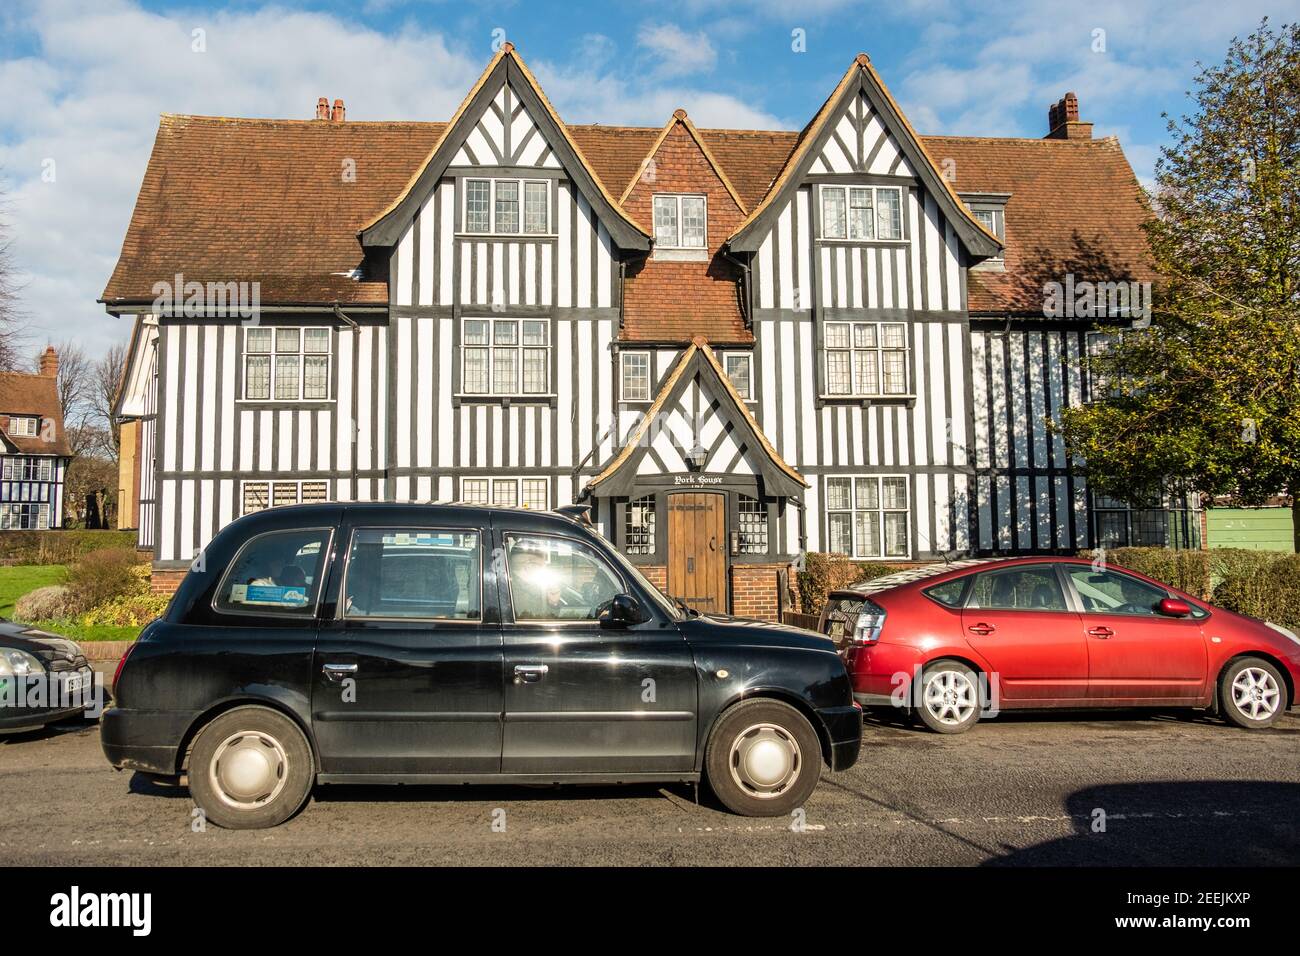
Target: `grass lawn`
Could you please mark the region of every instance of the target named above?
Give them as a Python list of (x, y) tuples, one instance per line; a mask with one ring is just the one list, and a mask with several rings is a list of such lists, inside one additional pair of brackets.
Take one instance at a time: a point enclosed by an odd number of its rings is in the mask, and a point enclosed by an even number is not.
[[(0, 617), (12, 618), (15, 602), (24, 595), (38, 588), (64, 582), (68, 569), (63, 565), (20, 565), (0, 567)], [(67, 621), (44, 621), (33, 623), (35, 627), (79, 641), (101, 641), (134, 640), (142, 628), (104, 625), (86, 626)]]
[(21, 565), (0, 567), (0, 617), (12, 618), (15, 602), (27, 593), (42, 587), (63, 583), (67, 574), (67, 568), (63, 565)]
[(85, 626), (69, 621), (43, 621), (32, 623), (33, 627), (77, 641), (82, 642), (135, 640), (143, 628), (139, 626), (121, 626), (103, 625)]

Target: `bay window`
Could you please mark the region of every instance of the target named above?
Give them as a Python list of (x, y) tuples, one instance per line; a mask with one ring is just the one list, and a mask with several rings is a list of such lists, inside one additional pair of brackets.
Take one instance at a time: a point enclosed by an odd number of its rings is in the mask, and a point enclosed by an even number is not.
[(468, 504), (503, 507), (520, 507), (531, 510), (547, 510), (549, 506), (549, 486), (547, 478), (509, 478), (465, 478), (461, 480), (461, 501)]
[(550, 182), (545, 180), (509, 179), (475, 179), (464, 180), (464, 232), (476, 234), (529, 235), (545, 235), (550, 233)]
[(258, 401), (321, 401), (330, 399), (330, 382), (332, 334), (328, 327), (253, 327), (244, 329), (244, 399)]
[(820, 189), (822, 208), (822, 237), (826, 239), (869, 240), (898, 240), (903, 238), (901, 188), (895, 187), (822, 185)]
[(549, 321), (545, 319), (507, 319), (469, 318), (464, 320), (462, 339), (462, 392), (467, 395), (506, 396), (549, 395), (550, 344), (549, 339)]
[(857, 558), (882, 558), (905, 557), (909, 556), (909, 511), (907, 478), (900, 476), (863, 476), (859, 477), (828, 477), (826, 481), (827, 551)]
[(908, 394), (907, 358), (908, 354), (906, 324), (890, 322), (827, 322), (824, 327), (825, 379), (825, 395), (837, 397), (864, 397), (903, 396)]

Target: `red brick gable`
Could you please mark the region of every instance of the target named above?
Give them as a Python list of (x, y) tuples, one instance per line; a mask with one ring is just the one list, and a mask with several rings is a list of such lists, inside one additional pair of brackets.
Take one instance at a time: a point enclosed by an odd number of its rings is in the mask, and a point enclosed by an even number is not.
[(703, 193), (706, 197), (707, 261), (667, 261), (650, 256), (629, 264), (624, 295), (624, 326), (621, 337), (627, 341), (687, 342), (699, 333), (715, 344), (752, 343), (752, 335), (746, 327), (739, 299), (739, 270), (720, 253), (725, 240), (744, 217), (744, 210), (704, 149), (684, 113), (678, 111), (624, 195), (622, 205), (635, 220), (653, 223), (653, 195), (664, 193)]

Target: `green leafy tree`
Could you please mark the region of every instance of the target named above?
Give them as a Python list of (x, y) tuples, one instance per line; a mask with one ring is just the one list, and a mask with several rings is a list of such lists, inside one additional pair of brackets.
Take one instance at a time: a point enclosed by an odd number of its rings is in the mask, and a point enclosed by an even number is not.
[(1085, 458), (1091, 486), (1099, 492), (1133, 502), (1172, 480), (1188, 492), (1227, 497), (1240, 504), (1255, 505), (1276, 494), (1290, 495), (1300, 552), (1300, 23), (1273, 30), (1266, 18), (1249, 38), (1232, 40), (1223, 64), (1199, 69), (1189, 115), (1168, 123), (1172, 139), (1157, 163), (1152, 215), (1146, 228), (1158, 279), (1149, 326), (1124, 331), (1101, 355), (1087, 358), (1093, 380), (1104, 384), (1091, 404), (1063, 412), (1061, 430), (1072, 453)]

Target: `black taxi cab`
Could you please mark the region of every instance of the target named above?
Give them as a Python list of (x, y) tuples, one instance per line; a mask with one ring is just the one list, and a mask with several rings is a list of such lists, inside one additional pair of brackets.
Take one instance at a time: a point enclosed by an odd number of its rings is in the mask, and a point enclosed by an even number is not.
[(824, 768), (845, 769), (857, 760), (863, 726), (844, 665), (830, 640), (807, 630), (698, 613), (664, 596), (589, 525), (568, 514), (463, 505), (362, 503), (288, 506), (244, 516), (220, 531), (191, 567), (163, 617), (146, 628), (118, 667), (114, 704), (101, 718), (103, 750), (113, 766), (161, 776), (184, 775), (196, 803), (210, 821), (230, 829), (276, 826), (300, 810), (316, 784), (365, 784), (706, 782), (724, 806), (742, 815), (784, 815), (803, 804)]

